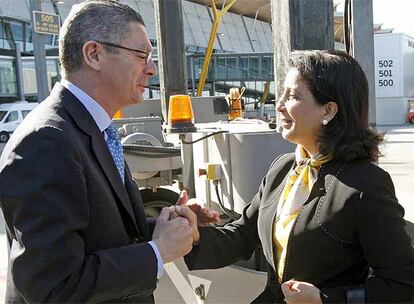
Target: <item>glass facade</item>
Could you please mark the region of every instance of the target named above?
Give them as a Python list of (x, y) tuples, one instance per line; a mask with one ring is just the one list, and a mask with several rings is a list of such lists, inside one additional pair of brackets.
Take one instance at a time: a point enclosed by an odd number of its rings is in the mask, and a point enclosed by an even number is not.
[[(0, 97), (14, 97), (16, 100), (18, 96), (16, 73), (16, 66), (14, 58), (4, 56), (0, 56)], [(22, 72), (24, 93), (26, 97), (37, 95), (36, 71), (33, 57), (22, 57)], [(53, 86), (60, 78), (60, 71), (59, 62), (57, 57), (50, 58), (47, 58), (47, 77), (49, 90), (51, 90)]]
[[(32, 99), (37, 94), (36, 71), (33, 57), (27, 57), (28, 54), (33, 54), (32, 26), (29, 22), (7, 18), (0, 18), (0, 54), (5, 55), (0, 57), (0, 99), (17, 99), (18, 95), (18, 90), (15, 58), (10, 56), (16, 48), (16, 45), (19, 45), (22, 55), (22, 73), (24, 93), (26, 99)], [(57, 57), (48, 57), (46, 62), (47, 66), (47, 76), (49, 91), (60, 77), (59, 63)], [(41, 35), (45, 42), (45, 50), (58, 49), (58, 36), (54, 35)]]
[[(32, 33), (32, 28), (30, 23), (18, 20), (8, 19), (4, 18), (0, 18), (0, 49), (12, 50), (16, 48), (16, 44), (19, 44), (20, 48), (22, 52), (29, 53), (33, 52)], [(54, 35), (43, 35), (43, 39), (45, 39), (45, 49), (54, 49), (58, 47), (58, 36)]]
[[(228, 53), (216, 54), (218, 53), (212, 55), (209, 71), (207, 78), (208, 81), (272, 81), (274, 76), (273, 71), (273, 56), (269, 53), (248, 53), (240, 54)], [(197, 54), (188, 57), (187, 65), (188, 69), (188, 78), (191, 79), (193, 74), (191, 67), (193, 66), (194, 70), (195, 80), (199, 80), (204, 60), (204, 55), (195, 55)]]
[(12, 59), (4, 59), (0, 60), (0, 95), (9, 97), (12, 96), (17, 96), (17, 87), (16, 74), (15, 61)]
[(24, 93), (26, 95), (35, 95), (37, 92), (36, 73), (34, 60), (27, 59), (23, 59), (22, 62), (23, 75)]
[[(246, 53), (236, 54), (232, 52), (250, 52), (251, 48), (243, 29), (247, 30), (242, 25), (242, 17), (228, 12), (221, 23), (218, 37), (214, 46), (213, 55), (211, 60), (207, 77), (207, 81), (216, 83), (219, 91), (221, 82), (227, 83), (234, 81), (241, 83), (246, 83), (250, 81), (266, 81), (273, 76), (272, 54), (268, 53)], [(19, 96), (13, 50), (19, 45), (22, 52), (22, 72), (24, 93), (26, 99), (33, 99), (37, 93), (36, 71), (33, 57), (33, 46), (32, 27), (30, 22), (14, 19), (10, 14), (5, 17), (0, 17), (0, 98)], [(185, 49), (190, 58), (187, 65), (189, 82), (198, 82), (202, 70), (211, 21), (207, 7), (184, 1), (183, 7), (185, 39)], [(53, 35), (42, 35), (47, 53), (47, 74), (48, 88), (51, 89), (60, 76), (58, 60), (56, 56), (58, 47), (58, 37)], [(150, 0), (136, 0), (137, 9), (153, 13), (153, 7)], [(153, 55), (154, 60), (157, 61), (157, 42), (155, 38), (155, 25), (153, 32), (148, 25), (149, 32), (154, 50)], [(149, 85), (157, 88), (160, 83), (159, 76), (150, 78)]]
[[(35, 95), (37, 92), (36, 73), (34, 60), (33, 56), (29, 58), (23, 58), (22, 61), (23, 76), (24, 90), (24, 95)], [(60, 74), (59, 64), (58, 58), (47, 58), (46, 64), (47, 66), (47, 75), (48, 87), (50, 91), (54, 84), (59, 80)]]

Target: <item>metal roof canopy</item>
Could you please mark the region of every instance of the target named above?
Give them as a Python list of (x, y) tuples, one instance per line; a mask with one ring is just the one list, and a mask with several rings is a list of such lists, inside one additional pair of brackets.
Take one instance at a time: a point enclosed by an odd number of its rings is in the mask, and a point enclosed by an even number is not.
[[(271, 5), (270, 0), (237, 0), (234, 4), (229, 11), (236, 14), (240, 14), (251, 18), (255, 18), (257, 13), (257, 19), (270, 23), (271, 21)], [(212, 1), (208, 0), (188, 0), (188, 1), (205, 5), (210, 6)], [(224, 1), (226, 0), (215, 0), (215, 4), (220, 11), (223, 6), (223, 2), (225, 4), (230, 0)]]

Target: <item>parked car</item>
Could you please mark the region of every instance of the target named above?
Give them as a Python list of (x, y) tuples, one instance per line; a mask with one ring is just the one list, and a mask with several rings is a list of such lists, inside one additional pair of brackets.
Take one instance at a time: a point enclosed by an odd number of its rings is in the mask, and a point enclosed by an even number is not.
[(410, 110), (407, 114), (407, 119), (406, 117), (407, 122), (412, 123), (410, 124), (414, 124), (414, 109), (410, 109)]
[(19, 101), (19, 102), (0, 104), (0, 142), (7, 142), (10, 136), (14, 131), (22, 120), (26, 117), (28, 113), (36, 107), (39, 103), (29, 103), (25, 101)]

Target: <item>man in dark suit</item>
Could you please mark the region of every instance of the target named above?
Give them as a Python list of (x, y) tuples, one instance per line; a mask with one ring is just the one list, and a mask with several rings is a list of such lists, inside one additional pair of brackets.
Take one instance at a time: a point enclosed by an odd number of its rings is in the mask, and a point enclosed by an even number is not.
[(170, 219), (170, 209), (164, 208), (151, 230), (145, 216), (141, 196), (123, 159), (120, 143), (110, 118), (124, 106), (142, 103), (144, 90), (149, 78), (157, 73), (151, 57), (152, 48), (141, 16), (129, 7), (114, 1), (86, 1), (73, 8), (61, 29), (59, 48), (63, 79), (53, 89), (49, 97), (31, 112), (15, 132), (5, 148), (0, 161), (0, 201), (6, 222), (9, 254), (9, 263), (6, 296), (6, 303), (73, 302), (153, 302), (152, 294), (163, 271), (163, 264), (174, 260), (188, 253), (192, 247), (192, 230), (185, 218)]

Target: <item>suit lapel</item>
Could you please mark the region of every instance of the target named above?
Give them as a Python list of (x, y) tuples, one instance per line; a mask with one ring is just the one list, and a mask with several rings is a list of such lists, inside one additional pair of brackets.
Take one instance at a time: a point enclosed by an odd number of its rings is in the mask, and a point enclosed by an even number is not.
[(130, 199), (132, 208), (137, 219), (137, 223), (140, 231), (145, 239), (145, 240), (150, 241), (151, 237), (145, 213), (143, 201), (138, 188), (134, 181), (133, 182), (132, 176), (129, 170), (129, 167), (125, 163), (125, 186)]
[[(315, 203), (318, 203), (321, 198), (326, 195), (326, 189), (329, 188), (328, 186), (332, 181), (340, 172), (342, 167), (343, 167), (344, 163), (339, 161), (331, 160), (322, 166), (317, 179), (313, 187), (309, 196), (303, 206), (305, 206), (316, 200)], [(293, 228), (295, 233), (298, 234), (306, 228), (307, 222), (306, 217), (302, 217), (299, 215), (295, 224)]]
[(112, 187), (116, 193), (124, 208), (126, 210), (133, 221), (136, 229), (137, 227), (136, 220), (134, 214), (129, 198), (126, 191), (125, 185), (123, 184), (118, 172), (116, 166), (110, 153), (106, 143), (102, 135), (97, 128), (98, 132), (95, 136), (91, 136), (92, 140), (92, 147), (96, 157), (101, 167), (109, 181)]
[(58, 83), (57, 83), (50, 94), (59, 100), (62, 100), (63, 105), (80, 129), (90, 136), (92, 148), (100, 166), (104, 172), (112, 187), (123, 207), (130, 217), (136, 229), (137, 229), (136, 220), (124, 185), (120, 177), (115, 164), (103, 136), (89, 112), (84, 107), (78, 99), (68, 90)]

